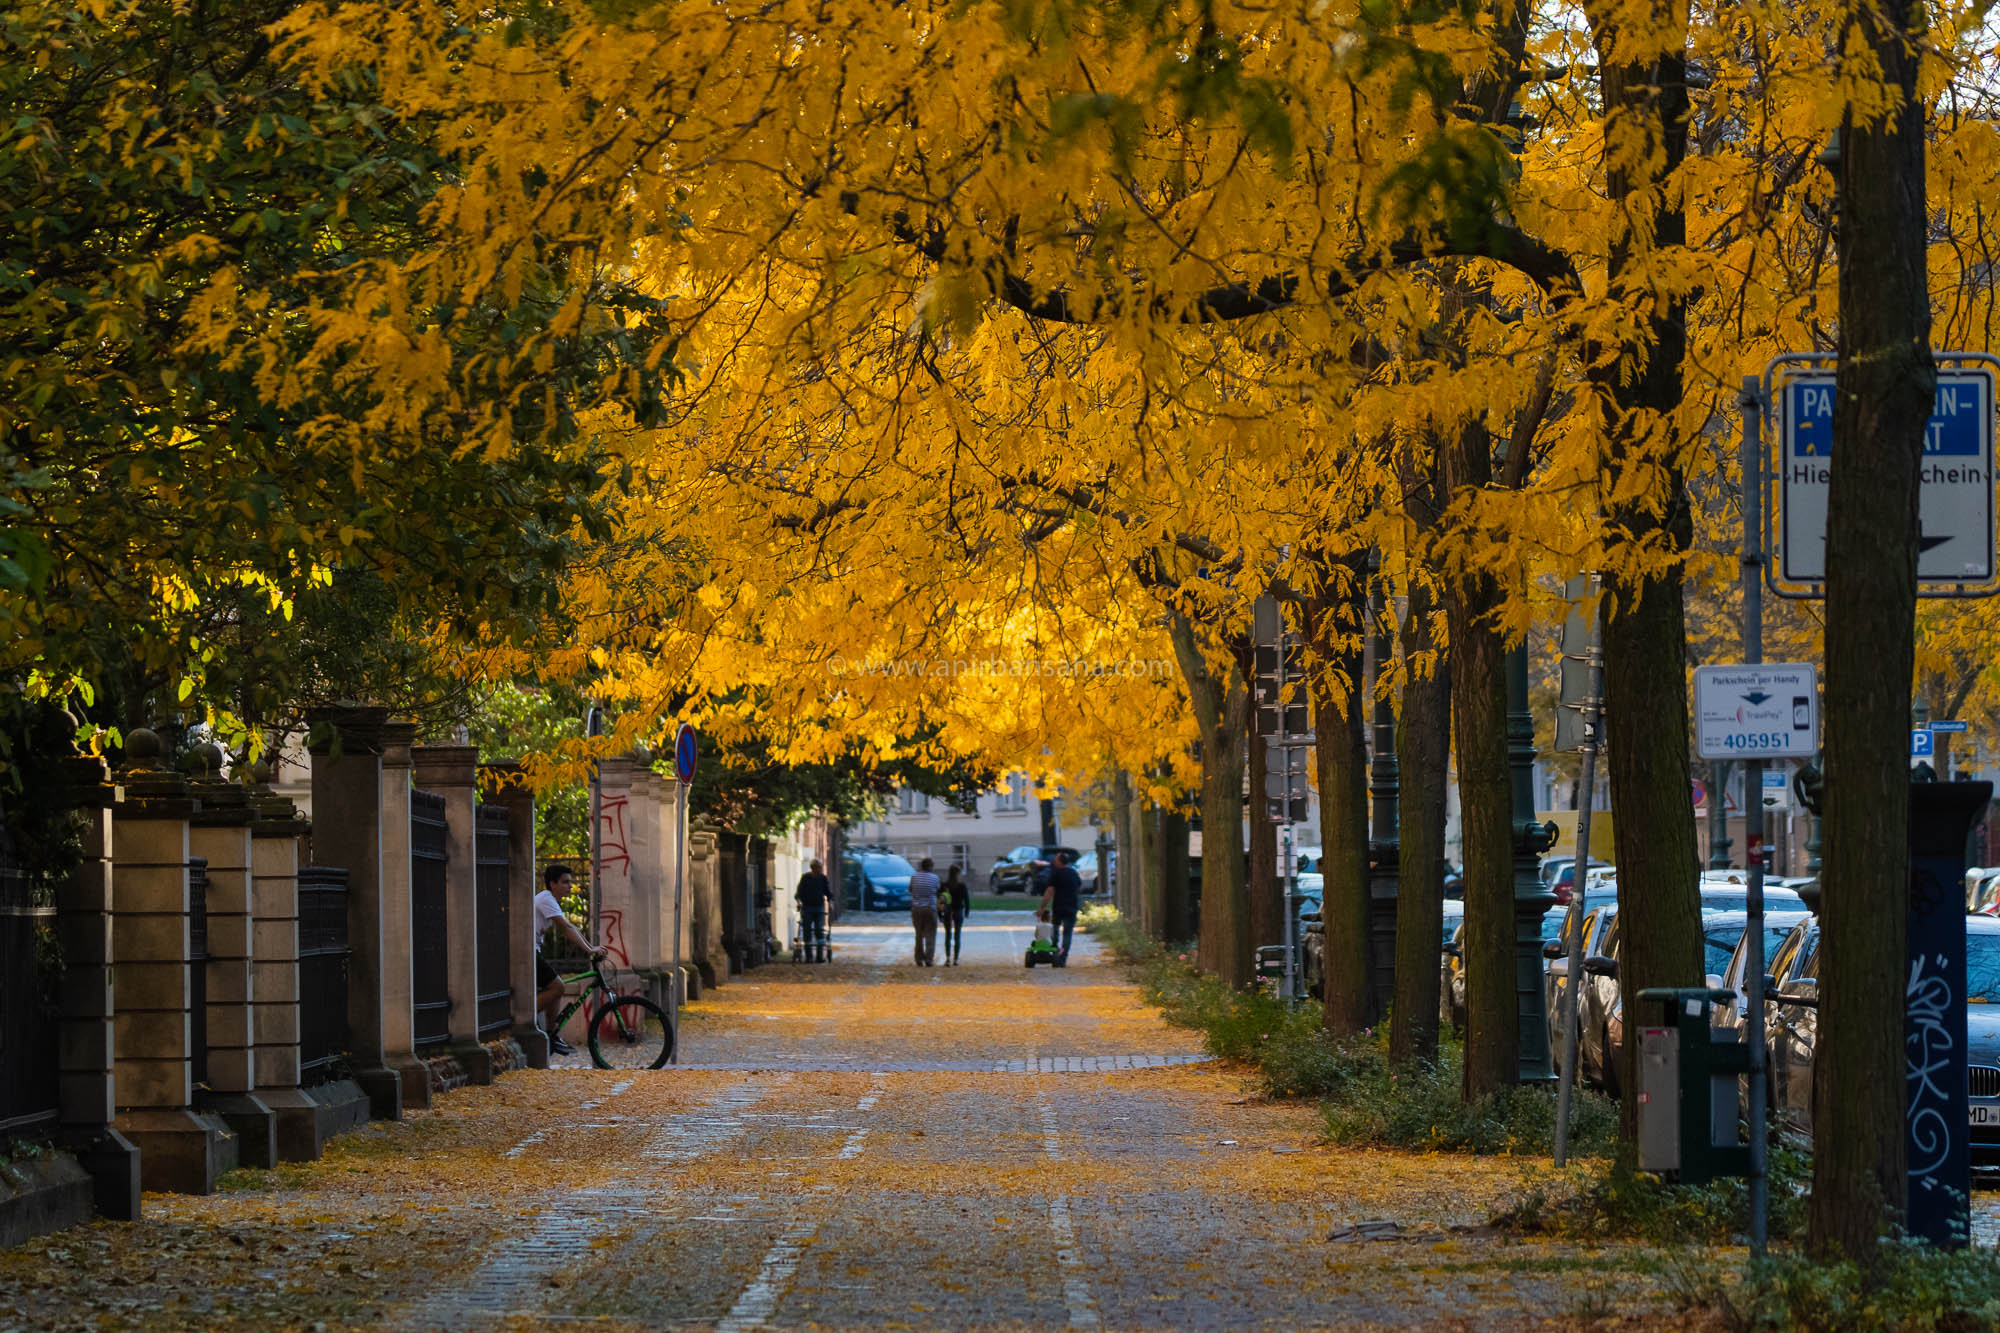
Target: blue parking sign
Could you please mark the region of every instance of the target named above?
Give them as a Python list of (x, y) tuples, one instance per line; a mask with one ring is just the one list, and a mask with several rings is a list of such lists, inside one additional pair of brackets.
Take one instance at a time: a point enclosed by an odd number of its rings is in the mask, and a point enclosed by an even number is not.
[(1913, 729), (1911, 736), (1911, 758), (1930, 758), (1935, 755), (1933, 732), (1927, 727)]
[[(1965, 587), (1990, 584), (1995, 576), (1995, 376), (1987, 365), (1942, 365), (1938, 369), (1933, 411), (1926, 428), (1921, 469), (1919, 578), (1920, 584)], [(1822, 585), (1826, 577), (1827, 499), (1833, 452), (1833, 428), (1838, 389), (1834, 370), (1817, 366), (1784, 374), (1774, 387), (1779, 430), (1776, 574), (1781, 585)]]

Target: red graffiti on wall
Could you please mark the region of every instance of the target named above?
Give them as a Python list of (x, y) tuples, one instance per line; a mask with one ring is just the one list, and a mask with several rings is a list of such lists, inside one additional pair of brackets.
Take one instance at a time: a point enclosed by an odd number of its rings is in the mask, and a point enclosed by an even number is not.
[(600, 944), (607, 949), (615, 962), (622, 968), (628, 970), (632, 967), (624, 939), (622, 925), (622, 913), (616, 909), (604, 909), (599, 914)]
[(630, 863), (623, 817), (629, 799), (622, 794), (603, 797), (599, 830), (601, 866), (606, 873), (615, 868), (629, 874)]

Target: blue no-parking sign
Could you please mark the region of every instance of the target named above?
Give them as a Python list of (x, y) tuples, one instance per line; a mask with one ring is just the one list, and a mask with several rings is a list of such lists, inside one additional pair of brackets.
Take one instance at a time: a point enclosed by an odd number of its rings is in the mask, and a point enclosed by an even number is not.
[(682, 784), (691, 783), (696, 768), (697, 752), (697, 733), (691, 725), (683, 723), (677, 733), (675, 749), (675, 763), (677, 776)]

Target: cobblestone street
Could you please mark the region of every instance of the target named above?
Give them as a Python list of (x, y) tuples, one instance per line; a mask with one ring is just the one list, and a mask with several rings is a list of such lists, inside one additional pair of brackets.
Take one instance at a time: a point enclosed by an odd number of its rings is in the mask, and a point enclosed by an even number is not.
[[(237, 1173), (216, 1197), (149, 1196), (141, 1224), (94, 1223), (0, 1255), (0, 1328), (537, 1328), (586, 1320), (611, 1328), (977, 1328), (1508, 1327), (1648, 1301), (1652, 1288), (1631, 1255), (1498, 1240), (1469, 1230), (1519, 1185), (1520, 1165), (1465, 1157), (1359, 1153), (1322, 1147), (1311, 1107), (1259, 1105), (1237, 1076), (1204, 1060), (1188, 1034), (1164, 1025), (1084, 938), (1068, 970), (1022, 969), (1027, 914), (978, 913), (966, 933), (964, 967), (913, 968), (908, 925), (886, 915), (842, 922), (830, 966), (775, 964), (734, 980), (689, 1011), (682, 1068), (657, 1072), (525, 1071), (441, 1097), (437, 1109), (340, 1138), (318, 1164)], [(1346, 1240), (1362, 1222), (1396, 1222), (1391, 1239)]]

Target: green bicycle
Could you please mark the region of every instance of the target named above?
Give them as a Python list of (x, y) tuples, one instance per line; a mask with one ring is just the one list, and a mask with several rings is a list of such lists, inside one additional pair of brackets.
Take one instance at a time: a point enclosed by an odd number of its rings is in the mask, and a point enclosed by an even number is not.
[(674, 1032), (664, 1009), (643, 995), (617, 992), (606, 979), (602, 962), (584, 971), (562, 977), (564, 983), (589, 982), (561, 1011), (554, 1028), (558, 1033), (580, 1007), (586, 1011), (587, 1045), (595, 1066), (602, 1069), (662, 1069), (674, 1054)]

